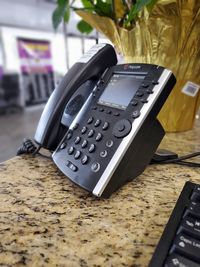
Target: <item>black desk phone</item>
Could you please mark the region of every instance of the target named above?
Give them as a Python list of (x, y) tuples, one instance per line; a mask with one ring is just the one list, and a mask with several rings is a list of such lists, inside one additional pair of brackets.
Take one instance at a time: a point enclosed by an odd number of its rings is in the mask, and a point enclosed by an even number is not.
[(92, 48), (76, 63), (72, 67), (52, 94), (43, 112), (35, 134), (35, 141), (41, 146), (53, 152), (53, 160), (59, 169), (73, 182), (97, 196), (107, 197), (126, 182), (131, 180), (142, 173), (152, 158), (165, 133), (156, 117), (173, 87), (176, 81), (171, 71), (159, 66), (147, 64), (130, 64), (116, 65), (117, 61), (116, 54), (112, 46), (108, 44), (98, 44)]

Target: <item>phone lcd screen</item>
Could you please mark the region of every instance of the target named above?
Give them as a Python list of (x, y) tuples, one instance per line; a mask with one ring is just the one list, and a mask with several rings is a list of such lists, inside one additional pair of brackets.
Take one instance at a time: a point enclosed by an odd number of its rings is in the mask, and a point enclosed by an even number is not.
[(107, 86), (104, 90), (98, 101), (99, 104), (116, 108), (120, 109), (125, 110), (128, 105), (137, 91), (139, 87), (143, 80), (144, 80), (145, 76), (127, 75), (114, 74), (111, 78)]

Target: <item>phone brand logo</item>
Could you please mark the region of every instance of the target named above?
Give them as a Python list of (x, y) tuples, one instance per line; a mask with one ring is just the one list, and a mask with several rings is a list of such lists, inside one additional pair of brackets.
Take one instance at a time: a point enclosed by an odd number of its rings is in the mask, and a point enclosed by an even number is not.
[(135, 69), (140, 69), (141, 67), (142, 66), (135, 65), (131, 65), (125, 64), (124, 66), (124, 70), (132, 69), (130, 70)]

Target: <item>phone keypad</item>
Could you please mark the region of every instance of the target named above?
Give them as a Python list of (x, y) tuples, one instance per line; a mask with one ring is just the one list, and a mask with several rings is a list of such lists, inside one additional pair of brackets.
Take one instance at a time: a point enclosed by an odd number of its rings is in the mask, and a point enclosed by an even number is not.
[[(81, 165), (85, 165), (89, 166), (92, 172), (98, 172), (105, 163), (100, 163), (103, 159), (107, 159), (111, 155), (110, 150), (114, 143), (113, 139), (104, 140), (104, 136), (103, 132), (106, 132), (110, 127), (110, 122), (106, 120), (105, 121), (101, 120), (98, 116), (91, 116), (83, 120), (85, 121), (76, 127), (76, 129), (70, 130), (69, 129), (66, 139), (68, 146), (65, 141), (60, 147), (60, 149), (66, 148), (67, 154), (68, 154), (67, 158), (67, 162), (65, 164), (71, 171), (75, 172), (79, 169)], [(108, 112), (104, 111), (108, 114), (112, 114), (114, 116), (119, 116), (121, 112), (115, 111), (117, 112)], [(74, 137), (72, 140), (72, 135)]]

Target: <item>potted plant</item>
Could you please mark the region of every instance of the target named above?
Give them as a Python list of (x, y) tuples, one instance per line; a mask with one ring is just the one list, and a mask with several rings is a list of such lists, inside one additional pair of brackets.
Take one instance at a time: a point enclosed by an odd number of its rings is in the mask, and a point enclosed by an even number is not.
[(82, 0), (82, 6), (76, 6), (77, 1), (61, 0), (57, 0), (57, 7), (53, 14), (53, 20), (55, 29), (63, 19), (67, 23), (70, 18), (70, 12), (74, 11), (82, 18), (77, 26), (80, 31), (84, 33), (90, 33), (93, 28), (105, 35), (114, 45), (116, 49), (123, 57), (125, 62), (132, 62), (156, 64), (163, 66), (172, 70), (177, 78), (177, 83), (173, 91), (160, 112), (159, 118), (166, 131), (181, 131), (191, 129), (200, 103), (200, 92), (199, 88), (200, 80), (199, 69), (200, 49), (200, 0)]

